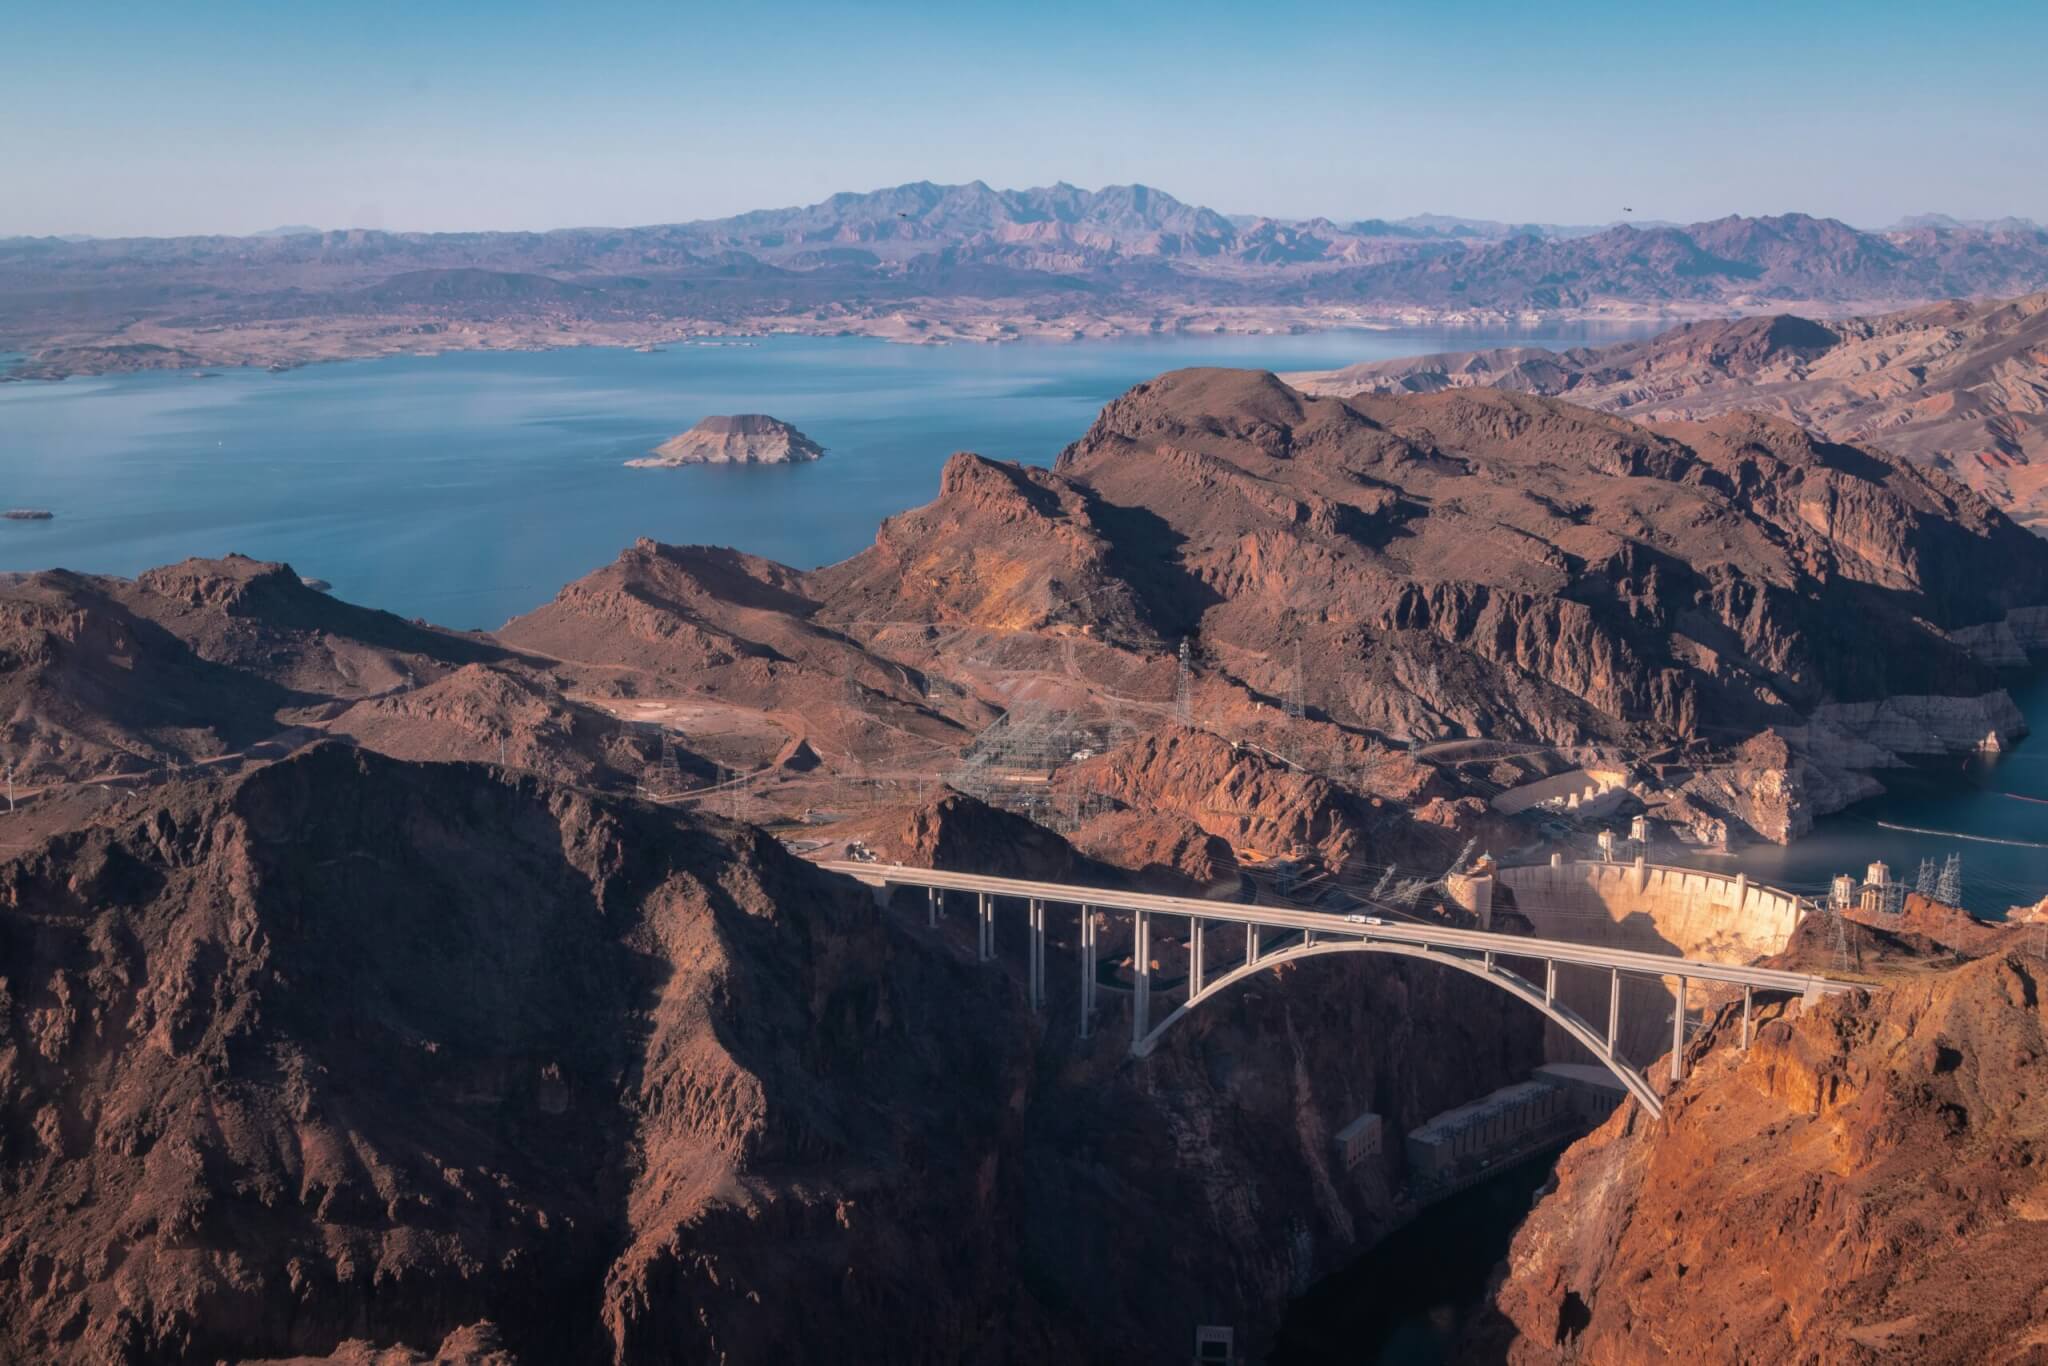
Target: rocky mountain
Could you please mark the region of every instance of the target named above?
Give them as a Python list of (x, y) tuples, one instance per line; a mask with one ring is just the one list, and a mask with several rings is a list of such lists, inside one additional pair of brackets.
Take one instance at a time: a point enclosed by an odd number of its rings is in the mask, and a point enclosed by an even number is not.
[[(1068, 619), (1112, 640), (1192, 632), (1227, 671), (1275, 697), (1293, 644), (1319, 662), (1307, 704), (1333, 720), (1400, 736), (1655, 734), (1674, 739), (1791, 719), (1825, 701), (1990, 688), (1994, 676), (1971, 658), (1967, 632), (2048, 599), (2048, 556), (2010, 522), (1956, 484), (1867, 449), (1822, 443), (1789, 425), (1748, 417), (1651, 429), (1543, 399), (1492, 393), (1342, 401), (1306, 397), (1265, 374), (1193, 370), (1166, 375), (1115, 401), (1048, 474), (956, 457), (937, 504), (888, 523), (872, 550), (813, 576), (818, 591), (861, 612), (1045, 631)], [(1929, 667), (1852, 646), (1831, 600), (1859, 604), (1849, 616), (1928, 643)]]
[[(541, 660), (521, 655), (496, 642), (357, 607), (309, 587), (290, 567), (234, 556), (168, 565), (129, 580), (56, 571), (7, 577), (0, 585), (0, 740), (20, 786), (55, 791), (92, 783), (149, 781), (199, 765), (233, 766), (278, 756), (323, 735), (346, 736), (402, 758), (512, 762), (566, 780), (618, 787), (636, 781), (656, 740), (649, 730), (635, 730), (565, 697)], [(703, 769), (684, 751), (682, 767)]]
[[(965, 914), (925, 931), (923, 903), (882, 912), (867, 891), (798, 862), (762, 832), (480, 765), (410, 763), (328, 743), (229, 779), (166, 783), (0, 860), (0, 1357), (95, 1363), (272, 1359), (619, 1363), (863, 1356), (896, 1361), (1139, 1359), (1187, 1336), (1186, 1304), (1252, 1325), (1393, 1218), (1394, 1168), (1334, 1169), (1329, 1124), (1373, 1107), (1400, 1125), (1527, 1071), (1537, 1041), (1500, 1023), (1513, 1002), (1461, 976), (1397, 961), (1304, 980), (1285, 1004), (1244, 995), (1192, 1021), (1172, 1057), (1136, 1072), (1113, 982), (1093, 1041), (1075, 1037), (1073, 984), (1062, 974), (1046, 1014), (1027, 1008), (1006, 920), (1001, 966), (976, 967)], [(900, 816), (901, 853), (940, 863), (1000, 846), (1026, 876), (1083, 866), (1056, 836), (952, 797)], [(1419, 1070), (1405, 1060), (1433, 1042), (1457, 1063)], [(1055, 916), (1052, 952), (1071, 952), (1076, 921)], [(1185, 946), (1163, 932), (1154, 951), (1176, 972)], [(1102, 951), (1128, 955), (1128, 934), (1108, 925)]]
[[(954, 967), (936, 959), (898, 966), (868, 900), (786, 856), (772, 840), (471, 767), (407, 765), (329, 744), (219, 787), (176, 787), (126, 820), (59, 837), (0, 868), (6, 1066), (0, 1069), (5, 1356), (82, 1363), (326, 1355), (352, 1338), (425, 1352), (482, 1321), (518, 1361), (631, 1361), (827, 1353), (857, 1327), (881, 1355), (938, 1361), (967, 1350), (990, 1312), (1026, 1338), (1048, 1331), (1026, 1302), (1002, 1292), (1012, 1255), (955, 1216), (998, 1195), (975, 1193), (982, 1152), (1002, 1142), (1002, 1090), (982, 1080), (1015, 1066), (987, 1011), (912, 1033)], [(864, 1308), (820, 1313), (856, 1266)], [(947, 1095), (945, 1105), (895, 1106), (888, 1095)]]
[(1725, 1010), (1708, 1040), (1693, 1045), (1695, 1074), (1668, 1099), (1661, 1124), (1627, 1108), (1565, 1155), (1555, 1186), (1518, 1233), (1495, 1302), (1506, 1324), (1472, 1351), (1472, 1359), (1536, 1363), (1666, 1360), (2025, 1361), (2040, 1355), (2048, 1291), (2048, 1195), (2037, 1152), (2045, 1098), (2031, 1078), (2048, 1041), (2038, 955), (2024, 945), (2025, 930), (2008, 930), (1975, 961), (1871, 993), (1831, 998), (1791, 1018), (1764, 1023), (1746, 1054), (1733, 1046), (1737, 1021)]
[[(1405, 1217), (1399, 1145), (1346, 1169), (1329, 1136), (1366, 1111), (1395, 1133), (1526, 1074), (1545, 1054), (1510, 996), (1428, 962), (1307, 960), (1192, 1013), (1142, 1065), (1129, 1059), (1130, 926), (1103, 919), (1096, 1031), (1079, 1037), (1075, 973), (1055, 970), (1044, 1011), (1027, 1002), (1016, 914), (1000, 922), (995, 964), (976, 963), (972, 916), (904, 889), (885, 901), (789, 852), (861, 844), (886, 859), (1316, 903), (1401, 866), (1436, 879), (1471, 839), (1504, 849), (1523, 831), (1484, 800), (1559, 744), (1598, 751), (1693, 802), (1780, 838), (1845, 775), (2013, 733), (2002, 683), (2048, 604), (2048, 546), (1943, 474), (1756, 415), (1652, 425), (1502, 390), (1313, 398), (1262, 372), (1185, 370), (1131, 389), (1047, 470), (957, 454), (932, 503), (888, 520), (865, 552), (814, 572), (716, 548), (639, 544), (493, 635), (455, 633), (337, 602), (280, 564), (191, 560), (127, 580), (52, 572), (0, 582), (0, 742), (35, 785), (0, 829), (0, 1360), (646, 1362), (674, 1359), (1133, 1360), (1186, 1351), (1190, 1305), (1257, 1338), (1291, 1296)], [(1836, 1275), (1899, 1271), (1897, 1326), (1872, 1279), (1816, 1312), (1841, 1341), (2010, 1343), (1999, 1323), (1951, 1328), (1912, 1239), (1959, 1217), (2002, 1253), (2023, 1248), (2028, 990), (1980, 963), (1968, 991), (1772, 1014), (1747, 1061), (1705, 1039), (1662, 1139), (1619, 1119), (1579, 1159), (1578, 1198), (1643, 1209), (1606, 1247), (1547, 1202), (1500, 1299), (1507, 1337), (1620, 1359), (1623, 1326), (1683, 1298), (1657, 1251), (1749, 1286), (1740, 1244), (1717, 1262), (1683, 1241), (1754, 1188), (1740, 1163), (1790, 1133), (1795, 1175), (1837, 1163), (1880, 1209), (1787, 1182), (1757, 1195), (1759, 1218)], [(1976, 929), (1917, 906), (1896, 926), (1852, 929), (1882, 967), (1923, 946), (1985, 952)], [(1186, 935), (1162, 923), (1150, 952), (1162, 982), (1189, 971)], [(1701, 1338), (1772, 1355), (1767, 1313)], [(1824, 1238), (1862, 1218), (1878, 1233), (1867, 1266)], [(1049, 956), (1071, 966), (1081, 921), (1057, 909)], [(1467, 925), (1471, 914), (1424, 891), (1406, 912)], [(1701, 1159), (1719, 1107), (1748, 1135)], [(1855, 1125), (1827, 1129), (1826, 1106), (1862, 1088)], [(1984, 1282), (2027, 1298), (2014, 1255)], [(1965, 1046), (1947, 1022), (1983, 1014), (1996, 1024)], [(1788, 1279), (1786, 1318), (1814, 1303)]]
[[(787, 772), (789, 799), (847, 775), (913, 783), (963, 761), (993, 722), (1062, 727), (1057, 761), (1151, 733), (1180, 716), (1259, 748), (1263, 763), (1311, 763), (1397, 813), (1287, 825), (1283, 843), (1340, 865), (1374, 847), (1422, 849), (1474, 833), (1469, 791), (1394, 748), (1490, 739), (1668, 754), (1703, 769), (1678, 820), (1790, 839), (1815, 815), (1871, 790), (1873, 768), (2013, 739), (2021, 727), (2000, 678), (2048, 636), (2048, 548), (1942, 474), (1748, 414), (1647, 427), (1552, 400), (1496, 391), (1315, 399), (1261, 373), (1195, 370), (1167, 375), (1117, 399), (1049, 471), (961, 454), (947, 464), (936, 501), (886, 521), (869, 551), (812, 573), (726, 550), (641, 544), (490, 637), (446, 632), (338, 603), (282, 567), (241, 560), (184, 563), (127, 581), (46, 573), (5, 586), (7, 742), (24, 783), (59, 786), (206, 762), (240, 763), (329, 734), (407, 758), (501, 762), (600, 788), (632, 788), (671, 753), (670, 786), (715, 778), (701, 745), (737, 773)], [(1133, 767), (1130, 748), (1087, 790), (1047, 789), (1077, 813), (1099, 797), (1171, 811), (1177, 771), (1223, 778), (1243, 757), (1196, 756), (1184, 747)], [(1235, 844), (1253, 827), (1189, 809), (1180, 814)]]
[[(1431, 785), (1428, 766), (1390, 762), (1386, 743), (1447, 744), (1477, 737), (1679, 754), (1702, 769), (1682, 824), (1717, 819), (1780, 841), (1872, 787), (1871, 768), (2010, 740), (2023, 729), (2000, 678), (2044, 637), (2048, 548), (1955, 481), (1865, 446), (1828, 442), (1779, 420), (1740, 414), (1650, 427), (1532, 396), (1487, 390), (1342, 400), (1305, 396), (1267, 374), (1199, 370), (1170, 373), (1117, 399), (1049, 471), (960, 454), (946, 465), (937, 501), (887, 520), (869, 551), (810, 574), (709, 550), (642, 545), (499, 635), (625, 696), (674, 690), (773, 711), (836, 765), (903, 766), (917, 745), (960, 745), (999, 715), (1087, 715), (1156, 732), (1176, 691), (1173, 651), (1189, 640), (1188, 711), (1262, 746), (1314, 751), (1421, 822), (1465, 830), (1457, 786)], [(1286, 842), (1324, 847), (1333, 829), (1308, 822)], [(1103, 772), (1100, 793), (1138, 779)], [(1188, 811), (1210, 834), (1243, 835)], [(1300, 722), (1281, 715), (1290, 693), (1301, 700)]]
[(1577, 403), (1646, 420), (1692, 420), (1740, 410), (1770, 413), (1840, 440), (1875, 443), (1911, 460), (1934, 465), (1968, 484), (2023, 523), (2048, 533), (2048, 292), (2005, 301), (1949, 302), (1890, 314), (1817, 321), (1785, 314), (1689, 323), (1649, 339), (1555, 353), (1537, 347), (1441, 354), (1288, 377), (1306, 391), (1341, 396), (1487, 387), (1566, 397)]
[(1141, 185), (1011, 190), (920, 182), (806, 205), (683, 224), (528, 233), (396, 233), (356, 230), (279, 236), (0, 241), (0, 343), (33, 353), (14, 377), (202, 365), (269, 364), (458, 347), (645, 343), (700, 332), (781, 330), (878, 335), (908, 341), (1353, 325), (1375, 319), (1512, 322), (1523, 317), (1684, 316), (1800, 306), (1839, 309), (2033, 291), (2048, 285), (2048, 231), (2014, 220), (1982, 224), (1917, 222), (1875, 233), (1804, 214), (1590, 228), (1499, 225), (1433, 216), (1397, 222), (1226, 216)]

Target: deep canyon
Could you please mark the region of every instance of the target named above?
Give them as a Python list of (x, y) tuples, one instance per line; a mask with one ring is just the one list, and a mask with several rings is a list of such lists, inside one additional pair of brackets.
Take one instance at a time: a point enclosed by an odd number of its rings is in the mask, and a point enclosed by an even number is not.
[[(975, 966), (963, 913), (925, 931), (923, 898), (877, 899), (796, 856), (858, 847), (884, 860), (1172, 891), (1356, 906), (1407, 869), (1406, 915), (1470, 925), (1448, 877), (1466, 853), (1587, 856), (1604, 815), (1503, 804), (1503, 793), (1594, 772), (1671, 842), (1783, 840), (1895, 770), (2023, 741), (2011, 695), (2048, 620), (2048, 544), (1941, 470), (1748, 413), (1644, 424), (1522, 392), (1309, 396), (1260, 371), (1198, 367), (1131, 386), (1046, 467), (960, 452), (943, 463), (932, 502), (886, 518), (859, 552), (822, 566), (644, 539), (491, 632), (451, 630), (349, 603), (275, 562), (216, 556), (120, 576), (49, 570), (0, 584), (0, 709), (21, 803), (0, 818), (0, 1320), (15, 1355), (76, 1361), (265, 1358), (650, 1361), (672, 1359), (1131, 1360), (1183, 1354), (1195, 1323), (1235, 1323), (1262, 1350), (1290, 1300), (1410, 1215), (1402, 1145), (1344, 1165), (1330, 1136), (1364, 1112), (1397, 1136), (1544, 1063), (1546, 1036), (1510, 997), (1426, 962), (1303, 962), (1227, 995), (1151, 1058), (1132, 1059), (1114, 980), (1093, 1039), (1076, 1034), (1071, 973), (1033, 1013), (1013, 959)], [(1768, 1002), (1748, 1050), (1731, 1040), (1738, 1003), (1708, 1002), (1661, 1123), (1626, 1105), (1565, 1157), (1467, 1348), (1535, 1360), (1637, 1360), (1651, 1318), (1728, 1355), (1782, 1352), (1792, 1338), (1946, 1358), (2025, 1351), (2039, 1273), (2039, 1160), (2026, 1075), (2042, 1044), (2032, 930), (1919, 905), (1851, 933), (1859, 991), (1824, 1003)], [(1982, 1244), (2011, 1319), (1955, 1312), (1960, 1273), (1919, 1251), (1927, 1231)], [(1731, 1232), (1747, 1210), (1847, 1292), (1828, 1296)], [(1504, 881), (1498, 926), (1536, 931), (1579, 908)], [(1813, 916), (1767, 947), (1816, 971), (1837, 963)], [(1853, 1236), (1874, 1252), (1836, 1265), (1828, 1240)], [(1749, 956), (1705, 928), (1684, 948)], [(1063, 965), (1078, 925), (1051, 929)]]

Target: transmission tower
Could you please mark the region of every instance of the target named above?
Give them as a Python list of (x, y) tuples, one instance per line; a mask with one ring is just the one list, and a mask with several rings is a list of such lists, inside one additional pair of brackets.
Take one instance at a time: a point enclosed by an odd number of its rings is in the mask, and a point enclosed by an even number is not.
[(1394, 881), (1398, 865), (1389, 865), (1369, 894), (1369, 899), (1377, 900), (1384, 896)]
[(1285, 701), (1285, 714), (1290, 722), (1300, 722), (1305, 715), (1305, 678), (1300, 644), (1296, 642), (1293, 648), (1293, 661), (1288, 694)]
[(659, 746), (656, 757), (643, 777), (643, 783), (654, 796), (667, 796), (678, 792), (682, 786), (682, 776), (669, 731), (664, 727), (659, 730)]
[(1831, 931), (1831, 946), (1837, 970), (1844, 973), (1849, 971), (1849, 953), (1845, 928), (1845, 917), (1831, 905), (1828, 912)]
[(1937, 877), (1934, 861), (1924, 857), (1920, 862), (1914, 891), (1920, 896), (1931, 899), (1936, 897)]
[(1192, 687), (1191, 654), (1189, 640), (1184, 636), (1179, 647), (1177, 673), (1176, 698), (1176, 718), (1183, 725), (1192, 725)]
[(1906, 888), (1903, 880), (1890, 880), (1883, 885), (1883, 909), (1886, 914), (1896, 916), (1902, 913)]
[(1962, 857), (1959, 852), (1948, 856), (1943, 865), (1935, 895), (1936, 899), (1945, 905), (1960, 907), (1962, 898)]

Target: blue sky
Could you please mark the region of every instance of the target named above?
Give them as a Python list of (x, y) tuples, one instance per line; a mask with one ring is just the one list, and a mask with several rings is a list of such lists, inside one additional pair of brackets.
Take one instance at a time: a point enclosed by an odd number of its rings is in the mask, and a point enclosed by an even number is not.
[(1605, 222), (1621, 213), (1682, 220), (1799, 209), (1875, 226), (1919, 210), (2048, 218), (2048, 100), (2039, 69), (2048, 45), (2048, 3), (1693, 5), (1268, 3), (901, 5), (591, 3), (580, 8), (444, 3), (57, 5), (0, 1), (0, 234), (242, 232), (285, 223), (440, 230), (666, 222), (811, 201), (833, 192), (925, 179), (1010, 185), (1143, 182), (1221, 210), (1346, 218), (1431, 211), (1522, 221)]

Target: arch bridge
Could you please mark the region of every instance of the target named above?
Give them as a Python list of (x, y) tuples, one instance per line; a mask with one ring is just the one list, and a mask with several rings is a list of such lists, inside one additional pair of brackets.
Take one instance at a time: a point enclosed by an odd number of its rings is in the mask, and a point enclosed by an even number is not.
[[(1026, 910), (1029, 993), (1034, 1010), (1046, 1005), (1046, 926), (1051, 907), (1074, 907), (1079, 916), (1080, 1034), (1091, 1036), (1098, 989), (1098, 913), (1131, 917), (1133, 945), (1132, 1056), (1147, 1057), (1177, 1021), (1241, 981), (1284, 964), (1335, 954), (1381, 953), (1428, 961), (1481, 978), (1529, 1005), (1564, 1029), (1617, 1077), (1646, 1112), (1660, 1117), (1663, 1104), (1645, 1074), (1619, 1053), (1623, 976), (1652, 977), (1676, 983), (1670, 1067), (1673, 1083), (1683, 1078), (1686, 993), (1691, 982), (1742, 988), (1743, 1048), (1750, 1042), (1755, 993), (1795, 995), (1809, 1001), (1851, 989), (1849, 984), (1809, 974), (1360, 915), (1356, 916), (852, 861), (828, 861), (819, 865), (885, 892), (894, 886), (926, 889), (929, 925), (936, 928), (944, 895), (957, 892), (975, 897), (978, 961), (995, 960), (997, 909), (1006, 901)], [(1154, 922), (1162, 917), (1188, 923), (1188, 968), (1184, 993), (1161, 1018), (1153, 1020), (1154, 973), (1151, 950)], [(1611, 980), (1604, 1030), (1558, 1000), (1559, 966), (1604, 970)], [(1234, 953), (1225, 936), (1242, 940)]]

